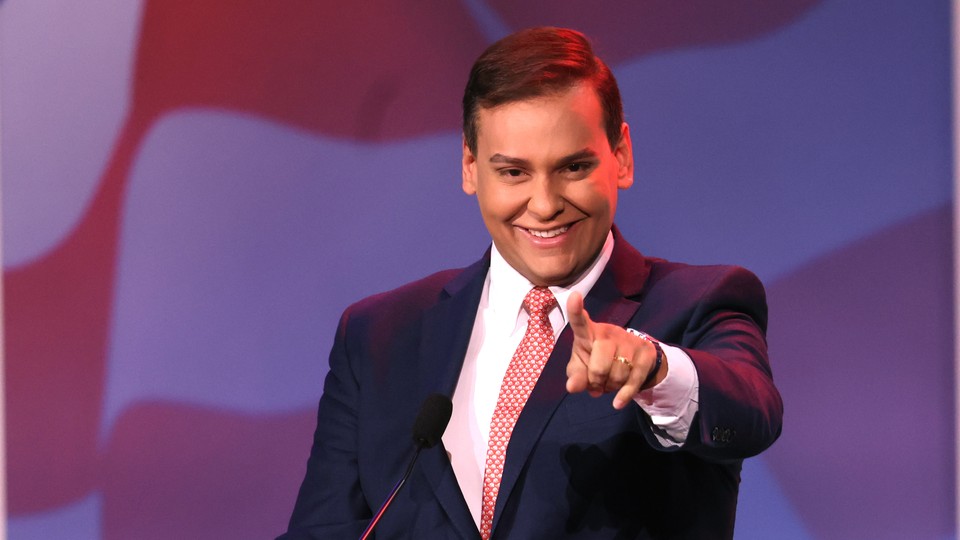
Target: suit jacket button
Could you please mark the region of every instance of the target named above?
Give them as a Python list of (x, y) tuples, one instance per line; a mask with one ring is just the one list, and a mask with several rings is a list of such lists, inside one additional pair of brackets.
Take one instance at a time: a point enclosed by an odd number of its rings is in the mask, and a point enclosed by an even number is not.
[(711, 431), (711, 440), (718, 445), (725, 445), (731, 443), (736, 433), (732, 428), (722, 428), (718, 426)]

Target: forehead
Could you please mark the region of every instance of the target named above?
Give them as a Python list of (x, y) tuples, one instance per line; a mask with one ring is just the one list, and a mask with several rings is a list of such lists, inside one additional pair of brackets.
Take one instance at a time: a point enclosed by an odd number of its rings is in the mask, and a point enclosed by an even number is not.
[(589, 84), (578, 84), (566, 90), (543, 96), (510, 102), (489, 108), (480, 108), (478, 112), (477, 154), (505, 153), (511, 155), (520, 155), (543, 152), (553, 149), (564, 151), (577, 150), (604, 143), (606, 139), (603, 121), (603, 112), (596, 92)]

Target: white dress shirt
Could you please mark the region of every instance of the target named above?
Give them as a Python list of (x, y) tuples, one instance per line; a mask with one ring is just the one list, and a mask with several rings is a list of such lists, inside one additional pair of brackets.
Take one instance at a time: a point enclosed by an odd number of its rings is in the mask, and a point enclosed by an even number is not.
[[(442, 440), (465, 500), (475, 522), (479, 525), (482, 502), (482, 488), (490, 426), (503, 378), (511, 359), (525, 332), (529, 316), (522, 306), (523, 300), (533, 285), (507, 263), (494, 245), (491, 251), (491, 259), (465, 359), (453, 397), (453, 414)], [(663, 446), (679, 446), (685, 441), (692, 420), (698, 409), (698, 378), (690, 357), (680, 349), (661, 343), (668, 365), (667, 375), (661, 383), (638, 394), (634, 399), (650, 416), (656, 436)], [(608, 263), (613, 251), (613, 235), (609, 233), (599, 256), (577, 281), (568, 287), (549, 287), (558, 302), (558, 309), (551, 310), (549, 317), (556, 341), (567, 322), (566, 303), (571, 292), (576, 291), (586, 297)]]

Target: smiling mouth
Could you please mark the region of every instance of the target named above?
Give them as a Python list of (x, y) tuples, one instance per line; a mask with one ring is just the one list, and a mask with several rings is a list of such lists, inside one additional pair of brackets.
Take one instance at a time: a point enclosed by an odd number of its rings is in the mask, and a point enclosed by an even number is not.
[(535, 237), (542, 238), (553, 238), (558, 236), (566, 232), (570, 229), (570, 225), (564, 226), (548, 230), (542, 230), (544, 231), (529, 229), (525, 229), (528, 233)]

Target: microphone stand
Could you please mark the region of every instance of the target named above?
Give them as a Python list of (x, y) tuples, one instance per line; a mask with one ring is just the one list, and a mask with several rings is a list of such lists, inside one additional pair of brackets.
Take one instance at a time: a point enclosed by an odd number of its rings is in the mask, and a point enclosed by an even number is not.
[(377, 512), (371, 520), (368, 526), (362, 534), (359, 540), (366, 540), (372, 532), (374, 528), (384, 514), (394, 498), (410, 475), (421, 451), (424, 447), (419, 443), (416, 448), (416, 451), (403, 476), (395, 486)]
[(366, 540), (370, 535), (392, 502), (396, 495), (409, 477), (422, 449), (431, 448), (438, 443), (451, 417), (452, 406), (451, 399), (441, 394), (431, 394), (422, 405), (413, 427), (413, 437), (416, 447), (416, 451), (405, 472), (374, 516), (362, 534), (359, 540)]

